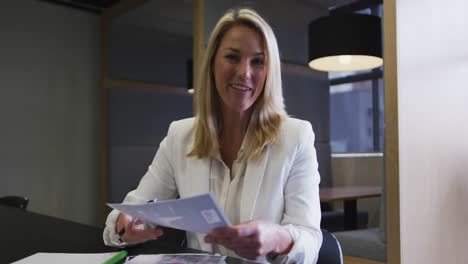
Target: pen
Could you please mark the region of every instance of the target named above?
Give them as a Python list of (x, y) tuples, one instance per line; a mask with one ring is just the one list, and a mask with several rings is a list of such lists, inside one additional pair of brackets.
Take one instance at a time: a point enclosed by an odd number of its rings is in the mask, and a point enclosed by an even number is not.
[(122, 250), (110, 258), (106, 261), (101, 264), (114, 264), (121, 263), (121, 262), (128, 254), (126, 250)]
[[(123, 240), (122, 242), (121, 238), (125, 233), (126, 231), (124, 226), (116, 235), (116, 239), (123, 243)], [(132, 219), (131, 224), (132, 225), (133, 225), (137, 222), (138, 218), (137, 219), (136, 217)], [(153, 199), (155, 200), (148, 200), (147, 203), (153, 203), (157, 201), (157, 199)]]

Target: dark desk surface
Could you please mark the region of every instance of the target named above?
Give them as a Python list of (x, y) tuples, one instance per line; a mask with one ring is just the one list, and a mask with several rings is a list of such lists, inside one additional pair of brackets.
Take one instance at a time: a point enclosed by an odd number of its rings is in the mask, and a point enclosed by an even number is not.
[[(103, 229), (52, 217), (3, 206), (0, 206), (0, 246), (2, 253), (0, 263), (10, 263), (39, 252), (74, 253), (93, 253), (119, 251), (118, 249), (105, 246), (103, 243), (102, 233)], [(127, 248), (129, 255), (146, 254), (181, 253), (199, 253), (201, 251), (179, 247), (171, 243), (170, 239), (166, 239), (159, 241), (153, 241), (136, 246)], [(245, 261), (238, 259), (227, 257), (226, 263), (239, 263), (246, 264), (254, 262)]]
[(329, 202), (341, 200), (354, 200), (362, 198), (379, 197), (382, 193), (381, 187), (375, 186), (345, 186), (341, 187), (320, 188), (320, 202)]

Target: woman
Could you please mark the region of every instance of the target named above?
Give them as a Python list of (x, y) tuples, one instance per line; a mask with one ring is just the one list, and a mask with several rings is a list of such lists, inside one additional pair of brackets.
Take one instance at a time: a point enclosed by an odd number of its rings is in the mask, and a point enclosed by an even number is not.
[[(219, 21), (212, 32), (202, 66), (202, 74), (194, 97), (195, 117), (173, 122), (153, 161), (138, 187), (127, 195), (124, 203), (140, 203), (155, 198), (161, 200), (214, 192), (222, 208), (234, 226), (214, 230), (208, 235), (187, 233), (189, 247), (243, 258), (282, 263), (315, 263), (322, 240), (320, 228), (320, 210), (318, 186), (320, 180), (314, 145), (314, 136), (310, 123), (288, 117), (284, 109), (281, 82), (280, 60), (276, 39), (270, 26), (254, 11), (246, 9), (228, 11)], [(108, 217), (104, 234), (104, 242), (109, 245), (121, 246), (158, 238), (163, 232), (159, 229), (142, 230), (134, 227), (130, 217), (113, 210)], [(125, 234), (117, 241), (116, 234), (125, 227)]]

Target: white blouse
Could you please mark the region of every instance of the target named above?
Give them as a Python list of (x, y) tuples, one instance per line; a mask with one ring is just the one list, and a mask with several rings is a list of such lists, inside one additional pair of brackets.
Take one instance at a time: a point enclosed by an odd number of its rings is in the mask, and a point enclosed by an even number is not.
[[(209, 181), (210, 185), (210, 191), (214, 193), (217, 198), (222, 210), (231, 222), (232, 225), (236, 225), (240, 224), (240, 205), (241, 201), (239, 193), (242, 191), (247, 162), (235, 160), (232, 165), (232, 170), (231, 172), (222, 159), (219, 153), (217, 153), (216, 157), (212, 157), (210, 163), (210, 177)], [(240, 257), (232, 251), (220, 245), (215, 244), (212, 251), (227, 256)], [(237, 157), (239, 157), (243, 150), (242, 146)]]

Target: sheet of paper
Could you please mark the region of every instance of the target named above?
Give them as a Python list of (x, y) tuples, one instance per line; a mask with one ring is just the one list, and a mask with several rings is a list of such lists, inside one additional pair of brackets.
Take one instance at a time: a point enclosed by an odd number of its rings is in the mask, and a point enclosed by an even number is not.
[(225, 263), (224, 258), (226, 257), (217, 255), (197, 254), (162, 254), (158, 255), (139, 255), (126, 262), (126, 264), (218, 264)]
[(107, 204), (111, 207), (132, 216), (142, 220), (145, 222), (183, 230), (208, 234), (215, 228), (229, 226), (230, 222), (224, 214), (217, 203), (212, 193), (208, 193), (202, 195), (172, 200), (159, 201), (154, 203), (138, 204)]
[(68, 253), (37, 253), (26, 258), (20, 260), (12, 263), (16, 264), (45, 264), (56, 263), (79, 264), (85, 263), (94, 264), (101, 264), (109, 259), (116, 254), (116, 251), (111, 253), (81, 253), (77, 254), (73, 253), (74, 254)]

